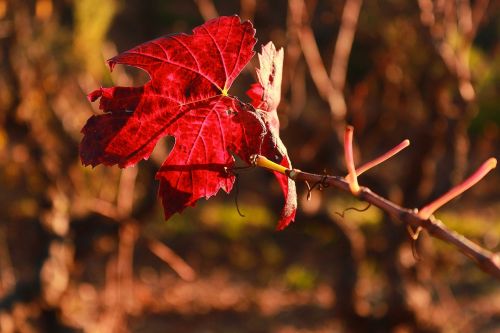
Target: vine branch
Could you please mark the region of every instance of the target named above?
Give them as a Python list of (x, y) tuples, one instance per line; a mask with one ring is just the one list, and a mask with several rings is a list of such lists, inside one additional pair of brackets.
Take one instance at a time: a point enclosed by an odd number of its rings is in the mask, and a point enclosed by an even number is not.
[[(446, 227), (444, 223), (432, 215), (435, 209), (429, 206), (435, 206), (434, 202), (423, 208), (424, 214), (417, 209), (404, 208), (374, 192), (369, 187), (359, 186), (353, 193), (353, 182), (352, 171), (345, 177), (323, 175), (305, 172), (297, 169), (286, 169), (262, 156), (256, 154), (252, 160), (254, 165), (285, 174), (295, 182), (320, 183), (325, 187), (331, 186), (353, 195), (359, 199), (375, 206), (394, 218), (417, 230), (425, 229), (430, 235), (454, 246), (473, 261), (480, 269), (494, 277), (500, 280), (500, 254), (489, 251), (456, 232)], [(495, 158), (490, 158), (470, 177), (461, 184), (435, 201), (438, 202), (444, 197), (447, 201), (458, 195), (481, 179), (489, 171), (496, 166)], [(345, 159), (348, 165), (353, 161), (350, 157)], [(352, 132), (352, 127), (349, 127), (346, 132)], [(347, 139), (347, 148), (351, 141)], [(407, 147), (406, 139), (403, 145)], [(352, 164), (349, 169), (353, 169)], [(436, 209), (441, 205), (436, 205)]]
[[(464, 254), (473, 260), (480, 269), (500, 280), (500, 257), (498, 253), (494, 253), (474, 243), (468, 239), (454, 231), (449, 229), (439, 220), (432, 216), (426, 219), (419, 216), (417, 210), (413, 209), (404, 208), (386, 199), (364, 186), (360, 186), (357, 197), (361, 200), (368, 202), (384, 211), (392, 217), (397, 219), (415, 228), (421, 227), (426, 230), (432, 236), (455, 246)], [(306, 181), (310, 182), (317, 181), (322, 181), (328, 185), (333, 186), (346, 192), (351, 193), (349, 182), (342, 177), (332, 176), (325, 177), (321, 175), (304, 172), (295, 169), (286, 171), (290, 178), (296, 181)]]

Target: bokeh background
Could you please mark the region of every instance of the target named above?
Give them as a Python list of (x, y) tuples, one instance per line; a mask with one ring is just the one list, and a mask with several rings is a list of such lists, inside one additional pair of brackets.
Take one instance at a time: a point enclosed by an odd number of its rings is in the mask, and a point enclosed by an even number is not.
[[(174, 141), (163, 140), (149, 160), (124, 170), (114, 167), (83, 168), (77, 154), (81, 128), (98, 107), (88, 102), (85, 94), (102, 85), (140, 85), (148, 79), (143, 72), (118, 66), (111, 75), (104, 60), (143, 42), (168, 33), (185, 32), (215, 16), (237, 14), (252, 21), (257, 30), (257, 48), (271, 40), (285, 50), (283, 96), (279, 111), (283, 138), (295, 166), (306, 171), (345, 175), (340, 137), (346, 122), (355, 126), (356, 161), (368, 161), (408, 137), (413, 146), (360, 178), (361, 183), (404, 207), (420, 207), (464, 178), (490, 156), (500, 157), (500, 2), (483, 0), (391, 0), (387, 1), (155, 0), (0, 0), (0, 332), (399, 332), (498, 332), (500, 328), (500, 284), (452, 247), (423, 233), (416, 243), (411, 241), (405, 227), (371, 206), (366, 212), (344, 211), (348, 207), (365, 208), (365, 204), (330, 188), (314, 192), (307, 202), (307, 189), (300, 183), (297, 221), (281, 233), (274, 230), (282, 203), (280, 189), (269, 172), (252, 169), (239, 172), (237, 193), (221, 194), (164, 222), (154, 175)], [(437, 213), (448, 226), (492, 251), (500, 250), (500, 172), (494, 171), (485, 180)], [(255, 79), (253, 62), (243, 72), (229, 92), (246, 100), (244, 92)], [(235, 199), (245, 216), (238, 216)]]

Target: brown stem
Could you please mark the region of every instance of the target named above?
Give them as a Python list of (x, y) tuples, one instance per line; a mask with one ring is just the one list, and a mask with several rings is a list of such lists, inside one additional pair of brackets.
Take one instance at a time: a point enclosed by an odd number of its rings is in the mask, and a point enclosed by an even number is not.
[(346, 109), (344, 98), (334, 87), (321, 57), (318, 45), (315, 38), (314, 33), (310, 25), (305, 18), (307, 16), (305, 12), (305, 2), (302, 0), (289, 0), (289, 7), (292, 19), (296, 26), (296, 32), (304, 57), (309, 68), (311, 77), (322, 99), (326, 101), (329, 105), (331, 113), (335, 122), (343, 122), (345, 117)]
[(339, 100), (337, 95), (338, 93), (333, 87), (322, 60), (319, 49), (313, 31), (310, 26), (304, 25), (299, 32), (299, 39), (306, 62), (310, 70), (310, 74), (313, 81), (316, 86), (321, 97), (329, 103), (331, 112), (335, 120), (343, 119), (345, 115), (345, 106), (340, 106), (336, 104)]
[(148, 247), (155, 255), (166, 263), (185, 281), (190, 282), (196, 280), (196, 273), (191, 266), (190, 266), (179, 256), (169, 247), (163, 243), (153, 238), (148, 238)]
[(356, 30), (361, 7), (363, 2), (362, 0), (347, 0), (344, 5), (340, 27), (335, 46), (330, 73), (330, 77), (334, 91), (335, 91), (334, 97), (338, 99), (334, 104), (339, 108), (341, 108), (339, 112), (345, 114), (347, 110), (345, 99), (343, 92), (345, 85), (348, 63)]

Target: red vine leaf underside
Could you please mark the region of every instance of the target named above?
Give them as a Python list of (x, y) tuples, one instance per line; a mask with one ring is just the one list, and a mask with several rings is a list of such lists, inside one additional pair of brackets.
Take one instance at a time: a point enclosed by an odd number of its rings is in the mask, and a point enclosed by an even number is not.
[(106, 113), (92, 116), (82, 130), (84, 136), (79, 150), (83, 165), (117, 164), (121, 167), (133, 165), (142, 159), (147, 159), (160, 138), (167, 135), (174, 136), (176, 140), (174, 148), (156, 175), (160, 182), (159, 192), (167, 219), (174, 213), (194, 204), (200, 198), (214, 196), (221, 188), (229, 193), (236, 179), (230, 170), (234, 163), (232, 152), (247, 162), (252, 154), (261, 153), (263, 138), (269, 135), (259, 114), (250, 106), (227, 94), (228, 90), (236, 77), (254, 54), (255, 32), (250, 22), (241, 22), (237, 16), (213, 19), (194, 29), (191, 35), (183, 34), (169, 35), (140, 45), (113, 58), (108, 61), (111, 69), (117, 64), (129, 65), (143, 69), (150, 75), (151, 80), (142, 87), (121, 87), (101, 88), (89, 94), (90, 101), (100, 100), (99, 107)]

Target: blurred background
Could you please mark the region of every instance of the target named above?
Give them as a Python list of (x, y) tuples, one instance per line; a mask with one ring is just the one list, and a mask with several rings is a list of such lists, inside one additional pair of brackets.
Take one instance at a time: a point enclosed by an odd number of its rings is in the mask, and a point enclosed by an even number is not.
[[(308, 202), (306, 186), (299, 185), (299, 209), (296, 222), (280, 233), (274, 230), (282, 204), (280, 189), (270, 173), (260, 169), (240, 172), (236, 191), (203, 201), (165, 223), (154, 177), (173, 140), (162, 140), (150, 159), (124, 171), (116, 167), (82, 167), (78, 154), (81, 128), (98, 107), (86, 100), (86, 94), (100, 86), (144, 84), (148, 76), (137, 70), (118, 66), (111, 75), (104, 60), (143, 42), (168, 33), (185, 32), (215, 16), (237, 14), (252, 21), (257, 30), (257, 48), (271, 40), (285, 51), (283, 96), (279, 111), (283, 138), (295, 167), (312, 172), (345, 175), (340, 137), (346, 123), (354, 125), (357, 163), (370, 160), (408, 137), (413, 146), (360, 178), (361, 183), (404, 207), (420, 207), (456, 184), (490, 156), (500, 157), (500, 2), (484, 0), (392, 0), (388, 1), (264, 0), (163, 0), (0, 0), (0, 332), (400, 332), (498, 332), (500, 328), (500, 284), (452, 247), (423, 233), (416, 243), (411, 241), (405, 226), (372, 207), (364, 212), (343, 211), (350, 207), (363, 209), (367, 206), (333, 189), (315, 190)], [(483, 181), (437, 213), (448, 226), (494, 252), (500, 249), (500, 172), (494, 171)], [(238, 78), (230, 93), (246, 100), (244, 92), (254, 80), (255, 59)], [(235, 199), (245, 216), (238, 216)]]

